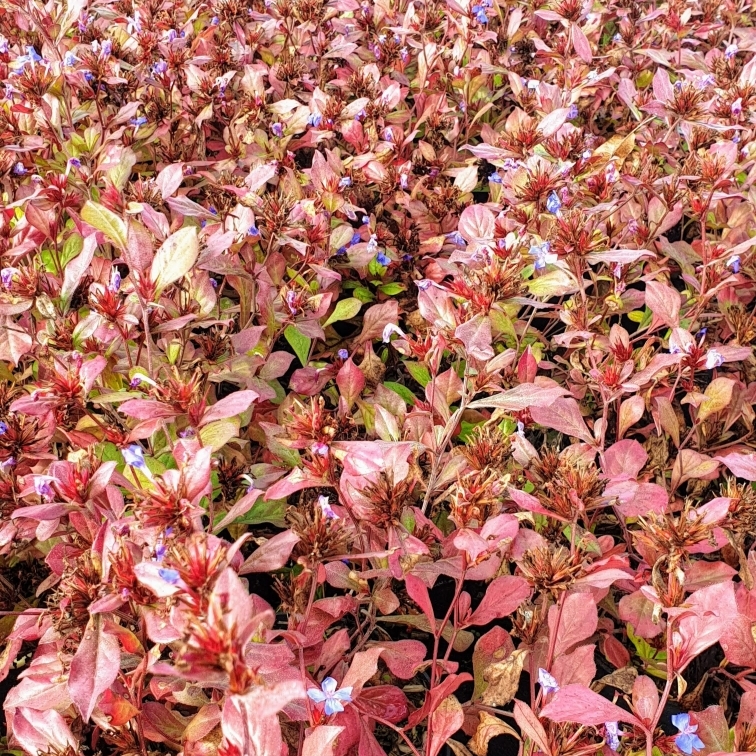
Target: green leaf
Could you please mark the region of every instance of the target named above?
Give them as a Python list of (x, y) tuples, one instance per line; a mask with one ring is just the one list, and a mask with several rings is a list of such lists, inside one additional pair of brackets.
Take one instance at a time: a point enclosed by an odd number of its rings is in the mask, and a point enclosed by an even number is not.
[(354, 296), (362, 302), (367, 303), (373, 302), (375, 298), (371, 291), (365, 287), (357, 286), (354, 291)]
[(81, 211), (81, 218), (88, 224), (108, 237), (108, 239), (121, 249), (125, 249), (127, 242), (127, 230), (124, 221), (117, 215), (107, 208), (100, 204), (90, 200), (86, 202)]
[(158, 292), (162, 291), (168, 285), (180, 279), (188, 273), (196, 261), (199, 254), (199, 244), (196, 226), (188, 226), (178, 230), (166, 239), (158, 250), (152, 263), (150, 277), (155, 284)]
[(309, 358), (311, 343), (311, 339), (303, 334), (294, 325), (290, 325), (284, 330), (284, 335), (287, 341), (293, 349), (303, 367), (307, 365)]
[(224, 419), (209, 423), (200, 430), (199, 436), (204, 446), (210, 446), (214, 452), (218, 451), (233, 438), (238, 435), (240, 426), (239, 417)]
[(74, 233), (67, 237), (64, 243), (60, 258), (60, 262), (63, 269), (72, 260), (76, 258), (81, 252), (83, 248), (83, 238), (78, 234)]
[(405, 365), (412, 378), (420, 385), (424, 388), (430, 383), (431, 377), (430, 373), (426, 365), (422, 363), (407, 361), (405, 361)]
[[(285, 527), (285, 517), (287, 506), (286, 499), (271, 500), (267, 501), (261, 498), (253, 506), (245, 515), (236, 519), (232, 524), (257, 525), (264, 523), (270, 523), (280, 527)], [(225, 515), (221, 513), (216, 519), (216, 524), (222, 520)]]
[(406, 386), (398, 383), (388, 381), (384, 381), (383, 386), (391, 390), (397, 394), (411, 407), (415, 405), (416, 397)]
[(337, 302), (334, 310), (323, 325), (327, 326), (335, 322), (348, 320), (356, 316), (359, 312), (362, 306), (362, 302), (357, 297), (352, 297)]
[(406, 290), (406, 286), (401, 284), (392, 282), (392, 283), (383, 284), (378, 287), (379, 291), (388, 296), (394, 296)]

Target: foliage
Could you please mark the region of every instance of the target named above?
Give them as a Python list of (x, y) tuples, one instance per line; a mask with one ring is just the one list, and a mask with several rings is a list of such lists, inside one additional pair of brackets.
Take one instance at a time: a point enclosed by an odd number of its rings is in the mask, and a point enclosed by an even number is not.
[(491, 754), (504, 742), (524, 756), (711, 754), (756, 752), (756, 477), (755, 414), (756, 41), (748, 1), (637, 0), (518, 2), (514, 0), (143, 0), (4, 0), (0, 7), (0, 649), (7, 752), (63, 755), (340, 756)]

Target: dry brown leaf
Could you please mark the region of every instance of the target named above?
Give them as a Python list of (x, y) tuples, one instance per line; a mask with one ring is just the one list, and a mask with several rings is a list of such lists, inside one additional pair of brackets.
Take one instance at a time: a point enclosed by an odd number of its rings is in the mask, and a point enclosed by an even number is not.
[(618, 158), (621, 164), (633, 150), (635, 146), (635, 135), (632, 133), (626, 136), (615, 135), (594, 150), (593, 155), (594, 158), (603, 158), (609, 160), (614, 157)]
[(625, 667), (616, 671), (597, 680), (592, 687), (598, 692), (607, 685), (611, 686), (627, 694), (631, 694), (636, 679), (638, 675), (636, 668), (632, 667)]
[(477, 756), (487, 756), (489, 741), (493, 738), (500, 735), (511, 735), (519, 739), (518, 733), (502, 720), (486, 712), (479, 712), (480, 722), (475, 734), (468, 744), (470, 751)]
[(527, 650), (523, 649), (517, 649), (504, 660), (490, 664), (483, 672), (483, 678), (489, 684), (482, 696), (482, 704), (490, 706), (504, 706), (512, 700), (517, 691), (520, 677), (522, 671)]

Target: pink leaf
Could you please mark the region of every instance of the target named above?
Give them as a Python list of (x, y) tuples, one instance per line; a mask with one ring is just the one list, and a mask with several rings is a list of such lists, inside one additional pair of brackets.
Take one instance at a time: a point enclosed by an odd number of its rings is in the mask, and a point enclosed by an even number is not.
[(418, 666), (424, 662), (427, 651), (425, 645), (420, 641), (405, 639), (405, 640), (382, 642), (382, 658), (391, 672), (397, 677), (407, 680), (413, 677)]
[(586, 687), (581, 685), (573, 684), (560, 689), (554, 695), (553, 699), (542, 710), (541, 715), (550, 719), (555, 722), (571, 722), (591, 726), (602, 725), (608, 721), (621, 721), (636, 725), (642, 728), (640, 721), (633, 715)]
[(521, 603), (531, 596), (531, 589), (526, 580), (520, 577), (504, 575), (495, 579), (490, 583), (480, 604), (468, 619), (464, 622), (464, 626), (477, 625), (485, 625), (496, 619), (502, 618), (517, 610)]
[(479, 204), (474, 204), (465, 208), (460, 217), (458, 229), (460, 234), (469, 242), (478, 241), (485, 241), (493, 238), (495, 229), (495, 217), (491, 210), (483, 205)]
[(182, 163), (169, 165), (162, 169), (156, 178), (155, 182), (164, 200), (173, 195), (180, 186), (183, 180), (184, 174), (184, 168)]
[(618, 418), (618, 437), (620, 440), (627, 430), (640, 420), (644, 413), (645, 409), (645, 402), (642, 396), (636, 395), (621, 403)]
[(661, 513), (666, 512), (669, 501), (669, 495), (664, 487), (651, 483), (640, 483), (628, 480), (610, 483), (605, 490), (605, 496), (611, 498), (616, 497), (618, 510), (626, 518), (646, 515), (650, 512)]
[(559, 614), (559, 608), (555, 605), (551, 606), (548, 613), (548, 620), (549, 632), (552, 637), (556, 631), (555, 656), (564, 653), (574, 646), (588, 638), (595, 633), (598, 625), (598, 613), (595, 600), (591, 593), (571, 593), (566, 595), (561, 614), (561, 618), (557, 626), (557, 618)]
[(653, 78), (653, 92), (655, 99), (663, 103), (667, 102), (671, 102), (674, 96), (674, 92), (668, 72), (663, 67), (659, 66)]
[(120, 648), (116, 637), (103, 631), (104, 620), (102, 615), (91, 616), (81, 642), (71, 662), (68, 685), (72, 700), (87, 723), (100, 695), (111, 686), (118, 674), (120, 667)]
[(251, 573), (268, 572), (279, 569), (285, 565), (294, 547), (299, 542), (300, 537), (290, 529), (274, 536), (268, 540), (247, 558), (239, 570), (240, 575)]
[(514, 700), (514, 718), (522, 733), (526, 737), (536, 744), (543, 754), (552, 754), (548, 736), (542, 724), (530, 707), (518, 700)]
[(236, 416), (246, 411), (259, 396), (257, 392), (250, 390), (242, 390), (229, 395), (208, 408), (203, 415), (200, 423), (201, 427), (211, 422)]
[(589, 42), (583, 31), (576, 23), (572, 23), (571, 26), (573, 47), (578, 55), (584, 62), (589, 64), (592, 60), (592, 50)]
[(652, 722), (659, 703), (659, 692), (655, 684), (651, 678), (647, 676), (638, 676), (634, 682), (632, 692), (632, 705), (633, 709), (637, 715), (642, 721), (650, 726)]
[(338, 726), (320, 725), (307, 731), (303, 745), (302, 756), (333, 756), (335, 742), (338, 736), (343, 732), (345, 728)]
[(531, 383), (519, 385), (509, 390), (473, 402), (468, 406), (472, 409), (481, 408), (497, 408), (512, 412), (518, 412), (536, 405), (546, 407), (570, 392), (562, 387), (545, 387)]
[(494, 355), (492, 344), (492, 331), (490, 317), (479, 314), (468, 321), (458, 326), (455, 331), (455, 337), (463, 343), (468, 354), (473, 358), (482, 361), (490, 360)]
[(746, 454), (740, 453), (728, 453), (730, 454), (715, 457), (715, 459), (724, 464), (737, 477), (751, 482), (756, 481), (756, 454), (750, 453)]
[(443, 700), (431, 716), (428, 729), (429, 733), (429, 740), (426, 750), (427, 756), (437, 756), (443, 746), (462, 726), (464, 722), (464, 710), (455, 696), (451, 695)]
[(671, 487), (673, 491), (684, 482), (695, 479), (712, 480), (717, 477), (720, 464), (717, 460), (690, 449), (683, 449), (679, 453), (672, 467)]
[(39, 711), (31, 708), (19, 707), (13, 712), (12, 721), (12, 732), (19, 745), (26, 751), (36, 756), (41, 753), (64, 752), (70, 747), (75, 753), (79, 752), (78, 743), (65, 720), (56, 710)]
[(634, 440), (623, 440), (613, 444), (604, 454), (604, 473), (611, 478), (616, 478), (624, 476), (636, 478), (648, 460), (648, 455), (639, 442)]
[(540, 122), (538, 126), (538, 131), (546, 137), (554, 135), (568, 119), (570, 108), (557, 108), (546, 115)]
[[(678, 327), (681, 304), (680, 294), (676, 289), (656, 281), (649, 281), (646, 285), (645, 300), (646, 304), (653, 314), (655, 320), (659, 321), (672, 328)], [(656, 76), (653, 84), (656, 86)]]
[(593, 438), (582, 417), (579, 406), (576, 400), (572, 398), (557, 399), (547, 406), (531, 406), (531, 415), (534, 421), (540, 425), (556, 430), (569, 436), (575, 437), (592, 444)]

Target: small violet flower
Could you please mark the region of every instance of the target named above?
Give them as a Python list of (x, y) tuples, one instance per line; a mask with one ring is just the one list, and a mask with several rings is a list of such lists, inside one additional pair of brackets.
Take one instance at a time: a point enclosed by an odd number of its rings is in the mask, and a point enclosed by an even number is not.
[(562, 203), (559, 197), (555, 191), (552, 191), (547, 200), (546, 204), (546, 208), (549, 213), (553, 214), (557, 214), (561, 209)]
[(465, 246), (466, 242), (463, 236), (457, 231), (450, 233), (446, 235), (448, 239), (452, 242), (457, 246)]
[(283, 124), (279, 123), (274, 123), (271, 127), (271, 131), (273, 135), (279, 138), (283, 136), (284, 131)]
[(21, 176), (26, 175), (27, 171), (22, 162), (18, 161), (14, 166), (12, 171), (14, 175)]
[(73, 52), (69, 51), (65, 53), (63, 62), (65, 67), (70, 68), (74, 67), (76, 63), (79, 59), (75, 56)]
[(337, 357), (342, 360), (347, 360), (349, 356), (349, 353), (347, 349), (339, 349), (337, 353)]
[(5, 289), (10, 289), (12, 285), (14, 275), (18, 273), (18, 269), (11, 267), (7, 267), (0, 270), (0, 282)]
[(121, 284), (121, 275), (117, 269), (112, 272), (110, 284), (108, 286), (108, 290), (113, 293), (115, 293), (119, 291)]
[(313, 113), (308, 117), (307, 121), (307, 125), (317, 128), (319, 127), (322, 121), (322, 116), (318, 113)]
[(142, 470), (146, 469), (146, 462), (145, 462), (143, 449), (138, 444), (133, 444), (122, 450), (122, 454), (127, 465)]
[(329, 454), (329, 449), (328, 445), (322, 442), (314, 442), (311, 446), (311, 451), (314, 455), (323, 457), (327, 457)]
[(734, 273), (738, 273), (740, 270), (740, 255), (733, 255), (727, 260), (726, 265), (733, 270)]
[(573, 120), (577, 118), (579, 113), (578, 107), (576, 104), (572, 104), (568, 111), (567, 120)]
[(329, 502), (329, 498), (325, 495), (321, 495), (318, 499), (318, 504), (323, 514), (327, 519), (331, 520), (335, 519), (339, 519), (338, 515), (334, 512)]
[(615, 722), (606, 722), (605, 725), (606, 740), (607, 744), (611, 750), (616, 751), (618, 750), (620, 743), (619, 737), (622, 733), (619, 729), (618, 722), (614, 721)]
[(352, 685), (337, 690), (337, 683), (335, 679), (331, 677), (327, 677), (323, 681), (320, 689), (314, 688), (307, 691), (308, 697), (314, 702), (318, 704), (323, 703), (326, 715), (332, 715), (344, 711), (344, 704), (352, 702)]
[(490, 182), (498, 184), (502, 184), (503, 180), (501, 176), (497, 171), (489, 175), (489, 180)]
[(731, 112), (733, 116), (740, 116), (742, 113), (742, 98), (738, 97), (731, 105)]
[(350, 177), (347, 176), (343, 177), (339, 180), (339, 188), (342, 189), (350, 187), (352, 184), (352, 180)]
[(684, 713), (671, 716), (672, 723), (680, 732), (675, 738), (675, 745), (685, 754), (689, 756), (695, 751), (703, 749), (705, 745), (696, 733), (698, 729), (698, 725), (691, 725), (689, 714)]
[(560, 687), (554, 677), (543, 668), (539, 668), (538, 673), (538, 681), (542, 688), (545, 695), (546, 694), (558, 691)]
[(543, 242), (540, 244), (531, 246), (528, 253), (535, 258), (534, 264), (535, 270), (542, 270), (546, 265), (554, 263), (558, 261), (558, 257), (555, 253), (550, 253), (550, 246), (549, 242)]
[(168, 69), (168, 63), (164, 60), (160, 60), (152, 66), (152, 71), (154, 75), (159, 76), (165, 74)]
[(260, 233), (257, 227), (254, 224), (249, 227), (247, 231), (247, 235), (252, 237), (256, 237), (260, 236)]
[(719, 352), (714, 349), (709, 349), (706, 355), (705, 367), (710, 370), (721, 366), (724, 362), (724, 358)]
[(385, 267), (389, 265), (391, 261), (390, 258), (380, 251), (376, 256), (375, 260), (379, 264)]
[(145, 116), (140, 116), (135, 118), (131, 119), (130, 124), (138, 128), (146, 124), (148, 120)]
[(142, 31), (141, 24), (139, 17), (139, 11), (135, 9), (133, 17), (127, 17), (127, 32), (132, 35), (133, 35)]
[(730, 60), (734, 58), (738, 52), (738, 45), (733, 43), (734, 44), (730, 44), (726, 47), (724, 55), (727, 60)]
[(37, 476), (34, 481), (34, 488), (37, 495), (44, 499), (50, 499), (54, 496), (53, 491), (48, 480)]
[(0, 422), (0, 435), (4, 435), (7, 431), (8, 430), (8, 426), (5, 422), (1, 421)]

